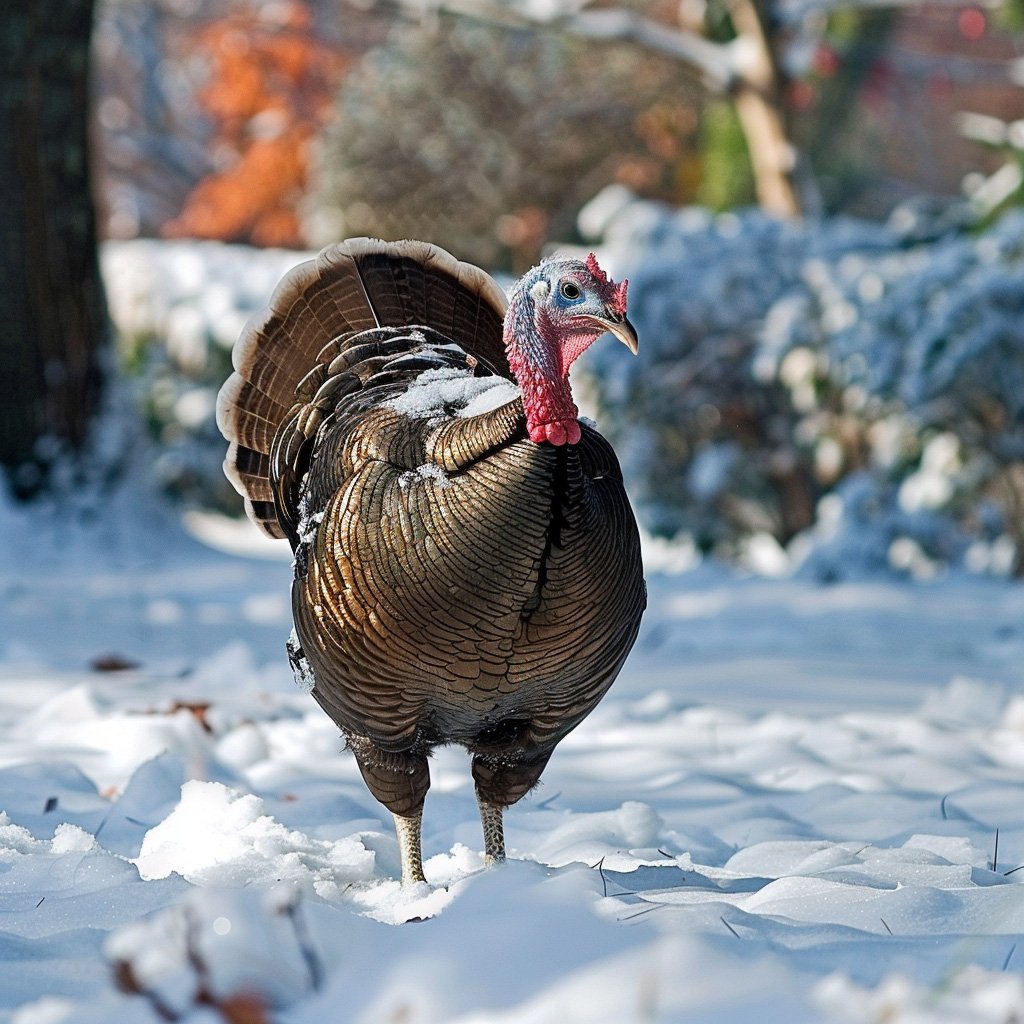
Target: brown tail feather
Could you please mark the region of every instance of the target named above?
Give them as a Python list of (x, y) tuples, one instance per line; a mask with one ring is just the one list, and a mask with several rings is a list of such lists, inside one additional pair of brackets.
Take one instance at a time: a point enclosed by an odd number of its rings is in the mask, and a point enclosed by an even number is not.
[(233, 441), (229, 447), (224, 464), (225, 473), (239, 492), (248, 495), (256, 500), (273, 501), (273, 490), (269, 482), (270, 462), (269, 456), (241, 445)]
[(486, 273), (429, 244), (415, 241), (389, 242), (358, 237), (325, 249), (317, 257), (294, 268), (278, 284), (265, 311), (248, 322), (232, 353), (234, 370), (218, 396), (217, 416), (219, 428), (230, 443), (224, 473), (244, 498), (247, 513), (269, 536), (285, 536), (274, 507), (269, 455), (279, 426), (296, 403), (296, 388), (319, 362), (335, 360), (345, 345), (329, 344), (342, 335), (378, 326), (425, 326), (439, 332), (502, 375), (511, 376), (501, 339), (505, 300), (501, 289)]
[(230, 441), (236, 441), (259, 452), (268, 452), (278, 425), (288, 411), (289, 406), (283, 406), (252, 385), (236, 372), (229, 377), (218, 394), (217, 407), (217, 422), (222, 433)]

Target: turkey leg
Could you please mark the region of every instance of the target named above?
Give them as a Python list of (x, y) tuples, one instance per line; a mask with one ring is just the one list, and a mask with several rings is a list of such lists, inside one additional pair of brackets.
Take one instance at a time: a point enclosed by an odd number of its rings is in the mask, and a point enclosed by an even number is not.
[(409, 818), (393, 812), (401, 860), (402, 886), (426, 881), (423, 871), (421, 842), (422, 824), (422, 809)]
[(484, 841), (484, 854), (486, 866), (490, 866), (505, 860), (505, 852), (503, 828), (503, 807), (490, 803), (483, 798), (478, 791), (477, 796)]
[(425, 755), (417, 753), (386, 751), (366, 737), (348, 736), (348, 745), (355, 755), (358, 767), (369, 790), (377, 800), (390, 810), (394, 818), (401, 861), (403, 886), (425, 881), (422, 864), (421, 842), (423, 803), (430, 784), (429, 771)]

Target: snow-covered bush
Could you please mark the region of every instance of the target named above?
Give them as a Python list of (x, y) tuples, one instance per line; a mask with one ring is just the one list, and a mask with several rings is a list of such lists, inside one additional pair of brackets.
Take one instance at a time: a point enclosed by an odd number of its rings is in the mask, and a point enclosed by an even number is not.
[(630, 277), (630, 313), (641, 338), (640, 358), (633, 360), (616, 346), (595, 346), (583, 364), (605, 427), (614, 438), (647, 525), (666, 535), (689, 531), (701, 547), (739, 556), (755, 537), (772, 537), (825, 576), (887, 564), (922, 572), (935, 562), (967, 560), (973, 567), (1020, 571), (1024, 546), (1024, 213), (1010, 213), (982, 235), (947, 229), (929, 237), (928, 224), (909, 210), (899, 211), (886, 226), (841, 219), (799, 223), (777, 221), (753, 210), (713, 217), (701, 209), (674, 211), (632, 199), (620, 189), (600, 195), (581, 215), (581, 228), (599, 241), (614, 273)]

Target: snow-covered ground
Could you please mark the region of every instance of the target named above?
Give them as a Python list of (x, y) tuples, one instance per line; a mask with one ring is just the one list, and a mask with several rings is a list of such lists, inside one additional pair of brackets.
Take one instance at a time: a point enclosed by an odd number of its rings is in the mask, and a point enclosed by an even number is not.
[[(435, 757), (424, 833), (428, 885), (402, 892), (390, 819), (367, 793), (332, 724), (292, 681), (284, 656), (290, 571), (287, 559), (226, 554), (185, 535), (174, 518), (149, 501), (121, 494), (101, 519), (82, 525), (0, 507), (0, 1019), (32, 1024), (66, 1022), (498, 1022), (1008, 1022), (1024, 1011), (1024, 802), (1024, 588), (1002, 581), (950, 576), (926, 583), (865, 581), (823, 587), (805, 580), (741, 578), (707, 564), (670, 576), (651, 558), (649, 610), (635, 651), (606, 701), (557, 751), (538, 789), (507, 815), (509, 863), (483, 871), (479, 829), (465, 755), (449, 749)], [(192, 531), (233, 546), (215, 522), (195, 520)]]

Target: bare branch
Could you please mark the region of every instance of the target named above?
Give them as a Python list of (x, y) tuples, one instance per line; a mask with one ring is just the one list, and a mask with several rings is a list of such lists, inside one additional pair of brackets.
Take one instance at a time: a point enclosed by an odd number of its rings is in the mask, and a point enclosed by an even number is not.
[(588, 0), (570, 14), (561, 13), (530, 3), (506, 4), (483, 0), (386, 0), (377, 6), (399, 8), (412, 17), (442, 14), (467, 17), (508, 28), (551, 28), (585, 39), (610, 42), (631, 42), (682, 61), (700, 73), (711, 90), (727, 92), (736, 78), (732, 44), (714, 44), (698, 34), (669, 26), (624, 9), (582, 10)]
[(673, 28), (643, 17), (630, 10), (605, 10), (585, 11), (573, 17), (560, 20), (558, 24), (566, 31), (585, 38), (608, 41), (628, 41), (679, 59), (700, 71), (708, 81), (708, 86), (724, 92), (729, 88), (735, 76), (731, 45), (713, 43), (695, 33)]
[[(920, 0), (784, 0), (778, 6), (775, 13), (785, 23), (796, 23), (811, 15), (825, 15), (844, 10), (896, 9), (915, 8), (922, 6)], [(930, 0), (930, 6), (960, 8), (964, 6), (964, 0)], [(979, 6), (991, 9), (1000, 6), (1000, 0), (980, 0)]]

